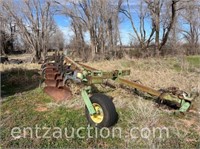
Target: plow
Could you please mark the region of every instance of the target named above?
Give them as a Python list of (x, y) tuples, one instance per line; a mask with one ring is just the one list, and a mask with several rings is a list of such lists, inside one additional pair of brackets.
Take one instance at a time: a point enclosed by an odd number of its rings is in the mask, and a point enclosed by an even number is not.
[(188, 111), (191, 106), (192, 101), (196, 96), (177, 89), (179, 88), (173, 87), (169, 88), (160, 90), (156, 90), (139, 83), (122, 78), (131, 74), (130, 70), (119, 70), (105, 71), (96, 69), (92, 67), (86, 65), (80, 62), (72, 60), (67, 56), (57, 54), (52, 56), (47, 57), (41, 67), (42, 69), (42, 75), (44, 79), (45, 84), (44, 91), (53, 98), (58, 101), (68, 100), (72, 98), (73, 95), (70, 86), (72, 83), (80, 87), (80, 93), (83, 100), (85, 104), (85, 112), (87, 120), (90, 125), (101, 128), (104, 127), (109, 127), (115, 124), (118, 119), (118, 115), (114, 104), (110, 97), (104, 94), (100, 93), (93, 93), (93, 88), (95, 84), (104, 84), (108, 85), (106, 82), (109, 80), (116, 82), (116, 83), (138, 91), (143, 92), (153, 97), (156, 97), (157, 100), (172, 103), (178, 107), (179, 112), (184, 112)]

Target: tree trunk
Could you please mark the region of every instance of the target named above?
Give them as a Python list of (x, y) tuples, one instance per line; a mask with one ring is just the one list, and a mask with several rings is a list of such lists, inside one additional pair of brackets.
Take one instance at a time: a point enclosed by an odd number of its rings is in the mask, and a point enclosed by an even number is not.
[(156, 4), (155, 9), (155, 18), (156, 16), (155, 21), (156, 29), (155, 44), (156, 56), (159, 56), (160, 55), (159, 46), (159, 40), (160, 26), (160, 0), (156, 0), (156, 2), (155, 6)]

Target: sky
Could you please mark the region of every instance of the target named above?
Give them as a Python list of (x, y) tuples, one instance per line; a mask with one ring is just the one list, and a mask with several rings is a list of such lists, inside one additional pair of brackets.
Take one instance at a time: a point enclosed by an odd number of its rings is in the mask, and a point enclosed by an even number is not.
[[(120, 20), (122, 20), (122, 21), (119, 25), (120, 34), (122, 42), (125, 45), (130, 43), (130, 34), (133, 34), (133, 30), (131, 26), (130, 22), (124, 14), (120, 14)], [(69, 41), (71, 36), (73, 36), (73, 33), (70, 26), (70, 21), (67, 17), (59, 15), (58, 15), (54, 17), (54, 18), (59, 27), (64, 34), (66, 42), (67, 44)], [(139, 28), (139, 20), (136, 13), (134, 12), (132, 12), (132, 16), (134, 19), (134, 21), (136, 28)], [(86, 42), (89, 42), (89, 33), (86, 32), (85, 36), (86, 38)], [(150, 25), (146, 24), (147, 29), (147, 33), (149, 29), (150, 30), (149, 26)], [(130, 6), (133, 7), (135, 7), (131, 4), (130, 2)], [(133, 9), (132, 11), (134, 11)], [(134, 4), (135, 6), (135, 3)]]
[[(120, 36), (122, 41), (123, 45), (129, 45), (131, 40), (133, 41), (133, 37), (136, 37), (132, 28), (130, 21), (124, 14), (120, 13), (119, 12), (119, 17), (122, 21), (119, 25)], [(70, 26), (70, 20), (68, 19), (64, 16), (55, 16), (55, 20), (57, 23), (59, 27), (63, 32), (67, 43), (72, 35), (73, 35), (73, 33)], [(141, 1), (139, 0), (129, 0), (130, 9), (134, 24), (137, 30), (139, 30), (140, 22), (138, 15), (139, 8), (138, 6)], [(145, 20), (145, 30), (148, 38), (149, 35), (151, 31), (151, 24), (150, 20)], [(123, 4), (122, 3), (122, 8), (127, 10), (127, 4), (125, 0)], [(86, 32), (85, 36), (86, 38), (86, 42), (89, 42), (89, 33)], [(115, 0), (113, 0), (113, 4), (115, 4)], [(62, 2), (62, 0), (59, 1)]]
[[(125, 45), (130, 43), (130, 36), (131, 38), (130, 34), (133, 34), (133, 30), (130, 23), (128, 19), (125, 18), (125, 16), (121, 16), (121, 17), (123, 20), (119, 25), (120, 34), (123, 45), (124, 43)], [(55, 16), (55, 20), (58, 25), (60, 29), (64, 34), (64, 36), (67, 44), (69, 41), (71, 36), (73, 36), (73, 32), (70, 26), (70, 21), (67, 17), (63, 16), (62, 16), (58, 15), (60, 16)], [(86, 42), (89, 42), (89, 33), (86, 32), (85, 36), (86, 38)], [(139, 26), (139, 20), (135, 20), (135, 24), (138, 29)]]
[[(124, 14), (120, 13), (119, 16), (120, 20), (122, 20), (122, 21), (119, 25), (120, 36), (122, 41), (123, 45), (129, 45), (132, 38), (136, 36), (135, 35), (131, 25), (130, 21)], [(57, 23), (59, 27), (64, 34), (66, 42), (67, 43), (69, 43), (70, 37), (73, 36), (73, 32), (71, 29), (70, 25), (70, 21), (67, 17), (58, 15), (59, 16), (55, 16), (55, 20)], [(139, 0), (129, 0), (130, 4), (131, 11), (133, 20), (137, 30), (139, 30), (140, 23), (139, 20), (137, 12), (138, 10), (138, 4)], [(145, 28), (147, 36), (147, 39), (151, 31), (151, 23), (149, 20), (145, 20)], [(90, 43), (89, 42), (89, 33), (87, 32), (86, 31), (85, 36), (86, 42)], [(128, 9), (126, 3), (123, 3), (122, 8)], [(161, 34), (162, 36), (162, 33)]]

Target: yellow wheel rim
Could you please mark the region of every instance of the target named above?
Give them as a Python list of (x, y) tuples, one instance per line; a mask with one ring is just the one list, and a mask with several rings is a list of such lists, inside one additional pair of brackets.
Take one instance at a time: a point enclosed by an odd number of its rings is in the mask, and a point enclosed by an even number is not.
[(104, 115), (103, 110), (99, 104), (95, 103), (93, 103), (93, 106), (96, 112), (96, 113), (90, 116), (93, 122), (96, 123), (101, 123), (103, 121)]

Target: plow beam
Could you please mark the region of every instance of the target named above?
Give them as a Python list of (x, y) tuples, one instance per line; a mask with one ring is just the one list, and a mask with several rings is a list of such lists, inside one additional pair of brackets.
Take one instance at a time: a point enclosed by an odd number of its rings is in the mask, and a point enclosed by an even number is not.
[(153, 96), (155, 96), (162, 100), (169, 101), (174, 103), (179, 107), (179, 111), (181, 112), (185, 112), (190, 108), (191, 102), (193, 98), (191, 97), (185, 97), (188, 99), (180, 98), (177, 96), (170, 93), (163, 93), (159, 91), (153, 89), (149, 87), (147, 87), (143, 85), (120, 78), (117, 78), (116, 81), (124, 85), (129, 86), (129, 87), (134, 88), (147, 93)]
[(132, 88), (135, 88), (142, 91), (158, 97), (162, 94), (158, 91), (153, 89), (137, 83), (127, 80), (121, 78), (117, 78), (116, 81), (124, 85), (126, 85)]
[(77, 63), (68, 57), (65, 57), (64, 63), (68, 64), (66, 63), (68, 63), (73, 66), (76, 68), (74, 69), (77, 69), (82, 72), (83, 70), (84, 72), (84, 68), (82, 67)]
[(147, 93), (153, 96), (155, 96), (162, 100), (169, 101), (175, 103), (179, 108), (180, 106), (179, 111), (181, 112), (185, 112), (189, 109), (191, 105), (191, 101), (192, 101), (194, 97), (191, 97), (186, 94), (182, 93), (184, 94), (183, 96), (181, 95), (182, 98), (179, 97), (181, 96), (174, 95), (170, 92), (166, 92), (164, 93), (138, 83), (134, 82), (121, 78), (121, 76), (130, 75), (130, 70), (118, 71), (119, 70), (112, 72), (103, 72), (98, 70), (94, 68), (78, 62), (79, 66), (81, 66), (85, 69), (91, 71), (91, 74), (87, 77), (88, 83), (89, 84), (99, 84), (103, 83), (103, 80), (106, 79), (112, 79), (119, 83), (127, 86), (131, 88), (134, 88)]
[(98, 70), (92, 67), (86, 65), (78, 62), (78, 64), (88, 70), (94, 71), (98, 71)]

